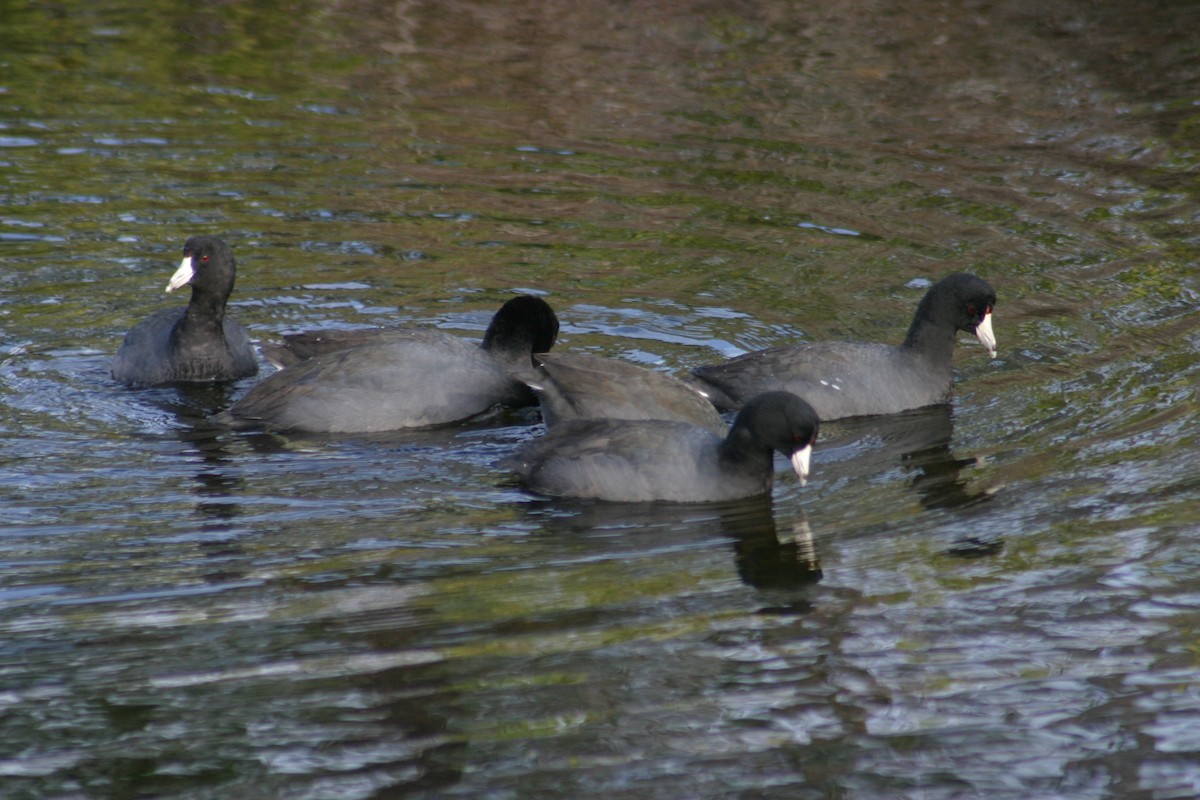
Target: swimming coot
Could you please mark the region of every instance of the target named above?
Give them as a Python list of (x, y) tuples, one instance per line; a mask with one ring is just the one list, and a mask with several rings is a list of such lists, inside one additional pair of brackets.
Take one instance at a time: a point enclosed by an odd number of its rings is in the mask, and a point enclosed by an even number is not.
[[(418, 329), (373, 329), (354, 332), (352, 338), (315, 334), (292, 336), (282, 350), (291, 350), (292, 363), (255, 386), (217, 420), (233, 427), (320, 433), (374, 432), (445, 425), (477, 416), (497, 404), (520, 406), (536, 402), (530, 389), (510, 375), (511, 370), (531, 368), (531, 353), (550, 349), (558, 333), (558, 321), (551, 307), (541, 298), (527, 295), (511, 299), (495, 314), (480, 344), (443, 331)], [(277, 349), (274, 358), (284, 359)]]
[(184, 246), (182, 262), (169, 281), (165, 291), (170, 292), (189, 284), (193, 287), (187, 307), (160, 310), (131, 329), (126, 335), (113, 361), (111, 372), (114, 379), (125, 384), (149, 386), (173, 383), (228, 381), (255, 375), (259, 368), (246, 328), (226, 314), (226, 302), (234, 286), (236, 267), (232, 251), (222, 239), (214, 236), (196, 236), (188, 239)]
[(724, 436), (728, 427), (715, 408), (697, 389), (672, 376), (623, 361), (587, 354), (544, 353), (534, 355), (534, 369), (515, 374), (526, 382), (538, 396), (545, 424), (551, 428), (566, 420), (582, 418), (645, 420), (674, 420), (692, 423)]
[(785, 390), (801, 395), (812, 404), (822, 422), (857, 415), (889, 414), (949, 401), (952, 387), (952, 357), (957, 331), (973, 332), (994, 359), (997, 349), (991, 322), (996, 293), (984, 279), (966, 273), (952, 274), (932, 286), (920, 301), (904, 342), (898, 346), (859, 343), (825, 342), (773, 348), (744, 354), (721, 364), (695, 368), (692, 379), (720, 410), (737, 408), (747, 399), (768, 390)]
[(525, 487), (542, 495), (626, 502), (721, 502), (770, 493), (774, 471), (773, 450), (789, 458), (802, 484), (807, 478), (811, 449), (820, 424), (810, 404), (787, 392), (767, 392), (746, 402), (724, 438), (703, 427), (679, 421), (574, 419), (561, 422), (496, 465), (514, 473)]

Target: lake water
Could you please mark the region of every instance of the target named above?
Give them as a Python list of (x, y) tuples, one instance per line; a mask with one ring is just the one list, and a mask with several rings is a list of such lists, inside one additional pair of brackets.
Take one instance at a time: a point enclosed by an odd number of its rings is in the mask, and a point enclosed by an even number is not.
[[(1195, 4), (1017, 0), (1013, 3), (761, 2), (592, 3), (334, 2), (194, 4), (68, 1), (0, 7), (0, 798), (1191, 798), (1200, 794), (1200, 315), (1200, 63)], [(478, 336), (497, 306), (518, 291), (542, 293), (562, 319), (561, 351), (598, 353), (674, 373), (760, 346), (835, 338), (899, 342), (925, 285), (952, 271), (975, 271), (998, 289), (996, 361), (966, 337), (958, 347), (953, 407), (825, 426), (807, 487), (780, 469), (772, 501), (687, 508), (544, 502), (518, 491), (491, 464), (539, 430), (535, 411), (508, 412), (460, 429), (383, 436), (287, 437), (222, 431), (206, 421), (249, 387), (127, 390), (108, 379), (109, 361), (125, 330), (153, 310), (182, 302), (162, 292), (187, 237), (200, 232), (225, 236), (240, 261), (232, 312), (262, 341), (296, 329), (406, 323)]]

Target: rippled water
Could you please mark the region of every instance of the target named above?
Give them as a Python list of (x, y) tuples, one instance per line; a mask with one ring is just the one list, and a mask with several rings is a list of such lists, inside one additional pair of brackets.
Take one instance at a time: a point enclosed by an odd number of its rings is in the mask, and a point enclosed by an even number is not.
[[(0, 8), (0, 567), (0, 797), (292, 797), (1189, 798), (1200, 794), (1200, 475), (1196, 402), (1200, 112), (1197, 12), (1190, 4), (845, 2), (822, 9), (796, 2), (633, 4), (330, 2), (154, 5), (65, 2)], [(124, 330), (153, 310), (179, 301), (161, 293), (186, 236), (218, 232), (234, 245), (240, 268), (233, 312), (262, 340), (296, 329), (404, 322), (478, 335), (499, 303), (518, 290), (542, 292), (563, 319), (562, 350), (597, 352), (672, 372), (771, 344), (833, 337), (897, 342), (925, 285), (950, 271), (973, 270), (997, 286), (998, 361), (963, 340), (953, 407), (826, 426), (807, 488), (780, 472), (772, 501), (690, 508), (542, 502), (516, 491), (491, 464), (538, 430), (534, 412), (509, 412), (468, 427), (416, 434), (332, 438), (231, 434), (205, 421), (248, 387), (130, 390), (112, 384), (107, 366)]]

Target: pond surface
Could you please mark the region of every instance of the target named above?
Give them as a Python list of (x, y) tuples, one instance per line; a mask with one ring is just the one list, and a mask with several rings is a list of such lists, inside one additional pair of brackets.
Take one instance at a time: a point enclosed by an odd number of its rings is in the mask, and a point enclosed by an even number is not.
[[(1200, 326), (1196, 264), (1200, 255), (1200, 15), (1193, 4), (1020, 0), (1011, 4), (730, 2), (612, 3), (329, 2), (196, 4), (64, 1), (0, 7), (0, 797), (9, 798), (726, 798), (1191, 798), (1200, 793)], [(559, 349), (622, 358), (672, 373), (762, 346), (831, 338), (899, 342), (925, 285), (954, 270), (980, 273), (997, 287), (998, 360), (963, 338), (952, 407), (825, 426), (806, 488), (781, 468), (771, 502), (677, 508), (543, 502), (516, 490), (492, 464), (539, 430), (535, 411), (507, 412), (459, 429), (383, 436), (287, 437), (222, 431), (206, 421), (250, 386), (129, 391), (108, 379), (109, 362), (125, 329), (179, 298), (161, 293), (187, 236), (218, 233), (233, 245), (241, 267), (232, 312), (262, 341), (299, 329), (406, 323), (479, 336), (495, 308), (515, 292), (540, 292), (563, 320)]]

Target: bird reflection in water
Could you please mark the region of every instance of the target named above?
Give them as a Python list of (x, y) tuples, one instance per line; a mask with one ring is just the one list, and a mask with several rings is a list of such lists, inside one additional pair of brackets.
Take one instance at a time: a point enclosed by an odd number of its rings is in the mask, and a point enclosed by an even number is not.
[[(957, 457), (953, 451), (954, 419), (952, 406), (939, 405), (893, 415), (847, 419), (828, 424), (822, 428), (822, 444), (825, 451), (855, 450), (856, 456), (840, 460), (839, 471), (850, 479), (869, 479), (898, 464), (908, 478), (908, 483), (924, 509), (932, 511), (957, 511), (971, 514), (976, 507), (989, 502), (996, 495), (993, 488), (979, 485), (973, 478), (972, 471), (980, 462), (975, 456)], [(1000, 539), (983, 539), (974, 533), (952, 543), (947, 552), (954, 555), (970, 556), (987, 555), (997, 552), (1002, 546)]]
[[(525, 507), (546, 534), (571, 538), (580, 547), (591, 541), (616, 550), (646, 545), (646, 536), (653, 536), (653, 546), (669, 548), (707, 541), (723, 539), (731, 544), (736, 574), (745, 585), (762, 590), (786, 590), (803, 589), (819, 581), (823, 575), (810, 527), (803, 517), (777, 522), (770, 497), (757, 497), (739, 501), (715, 504), (621, 503), (574, 500), (531, 500)], [(614, 543), (614, 532), (629, 534)]]
[[(243, 490), (243, 478), (238, 470), (230, 469), (233, 459), (222, 435), (225, 429), (210, 420), (211, 415), (224, 408), (230, 403), (235, 390), (228, 384), (179, 384), (147, 391), (145, 398), (174, 420), (172, 432), (182, 445), (180, 456), (196, 463), (194, 475), (196, 502), (194, 510), (201, 522), (198, 528), (198, 547), (210, 558), (220, 561), (241, 555), (242, 550), (235, 542), (235, 520), (242, 515), (242, 505), (234, 500)], [(212, 571), (203, 575), (206, 581), (218, 584), (238, 579), (242, 575), (221, 571)]]

